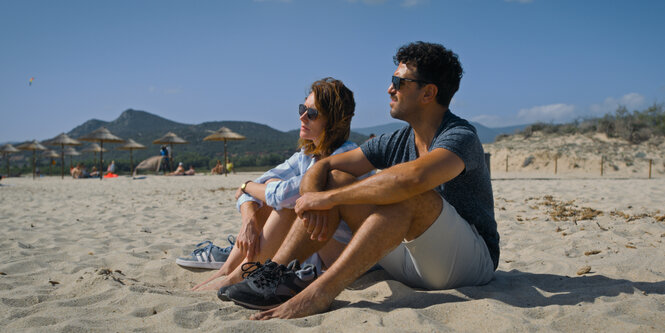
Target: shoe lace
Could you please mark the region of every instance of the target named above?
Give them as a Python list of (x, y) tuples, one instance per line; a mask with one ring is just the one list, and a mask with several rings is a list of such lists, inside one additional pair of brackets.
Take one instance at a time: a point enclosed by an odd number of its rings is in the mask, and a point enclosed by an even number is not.
[[(201, 253), (205, 253), (206, 258), (210, 259), (210, 254), (214, 246), (215, 247), (216, 247), (211, 241), (207, 240), (196, 245), (197, 249), (195, 249), (192, 253), (193, 257)], [(208, 245), (204, 247), (200, 247), (204, 245), (204, 243)]]
[(243, 264), (241, 268), (243, 271), (243, 278), (248, 279), (246, 278), (252, 277), (252, 282), (260, 288), (267, 287), (273, 287), (280, 283), (282, 276), (286, 273), (287, 269), (283, 265), (269, 266), (270, 260), (267, 260), (265, 264), (258, 262), (247, 263)]
[(251, 276), (263, 266), (260, 262), (248, 262), (241, 265), (241, 270), (243, 271), (242, 276), (243, 280)]

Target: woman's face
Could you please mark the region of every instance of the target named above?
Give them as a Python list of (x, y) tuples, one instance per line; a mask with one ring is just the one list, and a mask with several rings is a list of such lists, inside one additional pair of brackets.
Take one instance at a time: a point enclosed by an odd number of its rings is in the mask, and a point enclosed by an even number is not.
[[(323, 115), (320, 112), (315, 120), (310, 120), (306, 112), (300, 116), (301, 125), (300, 130), (300, 138), (308, 140), (312, 140), (316, 146), (318, 146), (321, 134), (323, 133), (326, 122)], [(303, 104), (308, 108), (316, 109), (314, 95), (312, 92), (307, 98)]]

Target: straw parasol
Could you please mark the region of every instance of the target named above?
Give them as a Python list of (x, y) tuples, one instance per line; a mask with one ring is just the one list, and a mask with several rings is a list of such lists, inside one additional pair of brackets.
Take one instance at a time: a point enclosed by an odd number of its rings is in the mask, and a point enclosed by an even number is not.
[(226, 127), (221, 127), (219, 130), (210, 135), (207, 136), (202, 140), (207, 141), (224, 141), (224, 167), (225, 177), (228, 171), (226, 167), (228, 162), (227, 153), (227, 141), (234, 140), (243, 140), (247, 138), (232, 131)]
[(109, 151), (105, 148), (100, 148), (102, 147), (98, 144), (96, 143), (92, 143), (80, 151), (85, 152), (93, 152), (94, 154), (94, 164), (97, 164), (97, 153), (99, 153)]
[(174, 133), (172, 132), (168, 132), (162, 137), (158, 139), (153, 141), (153, 144), (166, 144), (170, 145), (171, 150), (170, 151), (171, 156), (169, 157), (170, 161), (170, 167), (172, 171), (173, 169), (173, 144), (188, 144), (189, 142), (179, 137)]
[(77, 146), (82, 144), (82, 143), (70, 137), (66, 133), (62, 133), (52, 139), (45, 141), (45, 144), (55, 146), (61, 146), (61, 178), (64, 179), (64, 146)]
[(76, 151), (73, 147), (66, 147), (64, 150), (64, 155), (70, 156), (70, 171), (72, 167), (72, 156), (77, 156), (81, 155), (80, 152)]
[[(50, 159), (49, 168), (49, 176), (53, 175), (52, 174), (52, 166), (54, 163), (54, 159), (59, 157), (62, 155), (58, 155), (55, 151), (51, 150), (48, 150), (43, 153), (42, 154), (43, 157), (48, 158)], [(63, 157), (64, 159), (64, 154)]]
[[(79, 140), (87, 141), (92, 142), (100, 142), (100, 167), (99, 169), (100, 175), (103, 171), (103, 142), (118, 143), (123, 143), (124, 140), (112, 134), (109, 130), (104, 127), (100, 127), (100, 128), (84, 136), (79, 138)], [(100, 177), (100, 180), (104, 178)]]
[(15, 153), (20, 151), (10, 144), (6, 144), (1, 147), (0, 148), (0, 152), (4, 153), (3, 154), (3, 158), (7, 159), (6, 160), (7, 170), (7, 177), (9, 176), (10, 172), (10, 167), (8, 154)]
[(33, 175), (33, 179), (35, 179), (35, 151), (38, 150), (47, 150), (47, 148), (40, 144), (37, 140), (33, 140), (32, 142), (27, 142), (16, 147), (21, 150), (32, 150), (33, 154), (32, 163)]
[(130, 154), (130, 171), (132, 175), (134, 170), (133, 167), (133, 160), (132, 151), (135, 149), (146, 149), (146, 148), (143, 144), (138, 143), (131, 139), (128, 139), (126, 143), (122, 146), (117, 148), (117, 149), (124, 150), (129, 150)]

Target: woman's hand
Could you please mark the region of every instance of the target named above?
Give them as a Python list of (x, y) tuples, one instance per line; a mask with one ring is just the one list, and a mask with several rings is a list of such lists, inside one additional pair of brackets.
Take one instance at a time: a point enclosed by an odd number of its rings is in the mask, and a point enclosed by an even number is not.
[(238, 200), (240, 196), (242, 196), (244, 193), (241, 188), (241, 185), (237, 190), (235, 194), (235, 199)]
[(250, 262), (259, 251), (261, 229), (256, 218), (256, 214), (258, 210), (258, 205), (254, 202), (246, 202), (241, 207), (242, 225), (239, 233), (237, 237), (235, 245)]

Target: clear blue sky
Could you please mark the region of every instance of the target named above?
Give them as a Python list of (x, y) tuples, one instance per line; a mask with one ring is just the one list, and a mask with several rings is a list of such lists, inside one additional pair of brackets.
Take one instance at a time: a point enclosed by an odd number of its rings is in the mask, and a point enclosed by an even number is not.
[[(614, 111), (619, 103), (631, 109), (642, 109), (665, 100), (665, 1), (567, 1), (563, 0), (481, 1), (392, 0), (190, 1), (60, 1), (0, 0), (0, 142), (49, 139), (92, 118), (112, 121), (128, 108), (147, 111), (175, 121), (196, 124), (207, 121), (244, 120), (267, 124), (282, 131), (299, 127), (296, 110), (312, 81), (329, 75), (343, 80), (355, 93), (357, 106), (352, 128), (365, 127), (390, 123), (387, 89), (395, 67), (391, 59), (399, 45), (418, 40), (440, 43), (458, 53), (466, 73), (452, 105), (453, 112), (491, 127), (528, 123), (536, 121), (557, 122)], [(32, 87), (27, 83), (34, 76)]]

